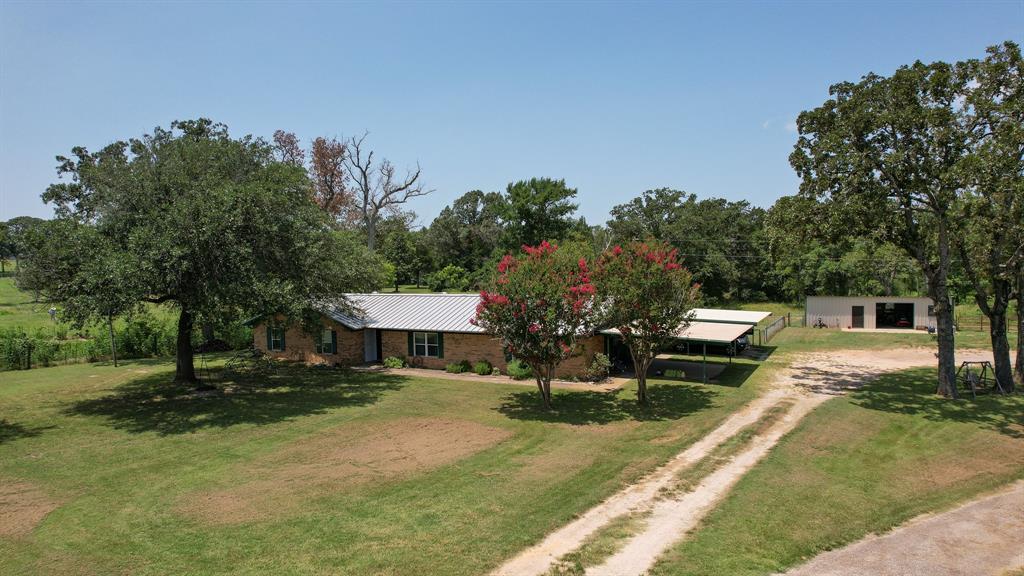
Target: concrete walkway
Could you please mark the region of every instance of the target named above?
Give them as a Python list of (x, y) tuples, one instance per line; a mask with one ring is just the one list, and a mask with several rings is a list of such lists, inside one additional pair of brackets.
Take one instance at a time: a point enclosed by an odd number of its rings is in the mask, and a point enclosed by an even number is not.
[(948, 512), (920, 516), (884, 535), (873, 535), (851, 545), (821, 554), (805, 564), (785, 573), (785, 576), (952, 576), (998, 575), (1010, 570), (1024, 567), (1024, 481), (1020, 481), (996, 493), (968, 503)]

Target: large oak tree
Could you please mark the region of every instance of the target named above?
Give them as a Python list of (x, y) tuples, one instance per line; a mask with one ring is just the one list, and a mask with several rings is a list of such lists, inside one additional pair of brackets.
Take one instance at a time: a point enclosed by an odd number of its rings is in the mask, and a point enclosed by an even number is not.
[[(69, 180), (51, 185), (42, 197), (54, 206), (64, 237), (53, 237), (51, 243), (36, 247), (38, 257), (28, 264), (40, 267), (40, 287), (50, 299), (64, 302), (65, 315), (76, 323), (124, 312), (127, 307), (150, 303), (170, 305), (178, 310), (176, 381), (195, 382), (191, 334), (196, 323), (278, 312), (298, 318), (312, 299), (338, 297), (348, 290), (376, 288), (376, 259), (347, 237), (331, 230), (328, 215), (313, 202), (309, 181), (298, 163), (276, 161), (272, 147), (258, 137), (231, 138), (225, 125), (201, 119), (173, 122), (169, 129), (157, 128), (150, 134), (111, 144), (96, 153), (76, 146), (70, 158), (59, 157), (58, 175)], [(54, 247), (63, 242), (89, 249), (61, 252)]]
[(797, 122), (800, 135), (790, 160), (802, 180), (801, 194), (825, 200), (830, 210), (843, 216), (837, 219), (849, 234), (859, 230), (878, 232), (914, 257), (926, 277), (928, 294), (934, 301), (938, 340), (938, 393), (955, 397), (954, 313), (948, 284), (952, 260), (955, 207), (961, 187), (955, 168), (965, 154), (965, 136), (958, 119), (957, 100), (963, 93), (963, 82), (946, 63), (916, 64), (899, 68), (891, 78), (870, 74), (857, 83), (843, 82), (830, 87), (831, 98), (814, 110), (801, 113)]

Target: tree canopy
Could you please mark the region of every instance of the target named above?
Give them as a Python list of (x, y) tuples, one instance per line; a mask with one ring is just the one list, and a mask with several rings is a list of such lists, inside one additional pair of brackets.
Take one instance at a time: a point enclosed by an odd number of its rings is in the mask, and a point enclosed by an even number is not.
[[(57, 234), (41, 240), (27, 266), (38, 271), (38, 288), (53, 300), (64, 302), (64, 316), (78, 324), (92, 317), (123, 313), (145, 302), (174, 305), (179, 311), (176, 379), (195, 381), (190, 338), (194, 322), (283, 311), (296, 318), (312, 299), (338, 297), (348, 290), (376, 288), (378, 261), (346, 235), (332, 231), (326, 213), (313, 202), (308, 179), (300, 167), (275, 160), (270, 145), (256, 137), (231, 138), (226, 126), (204, 119), (175, 122), (141, 137), (115, 142), (94, 153), (82, 147), (73, 148), (72, 157), (59, 157), (58, 175), (69, 180), (51, 185), (42, 197), (55, 206)], [(62, 242), (85, 250), (59, 249)]]

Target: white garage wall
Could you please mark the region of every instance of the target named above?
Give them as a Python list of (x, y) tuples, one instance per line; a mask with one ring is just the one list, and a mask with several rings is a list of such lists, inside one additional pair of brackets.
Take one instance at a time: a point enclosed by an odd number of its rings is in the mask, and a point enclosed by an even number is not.
[(876, 305), (880, 303), (914, 303), (914, 316), (913, 327), (935, 325), (935, 318), (928, 315), (928, 308), (934, 303), (929, 297), (844, 297), (822, 296), (807, 296), (805, 307), (805, 320), (807, 326), (813, 326), (819, 317), (830, 328), (846, 328), (852, 326), (852, 306), (864, 306), (864, 329), (876, 329)]

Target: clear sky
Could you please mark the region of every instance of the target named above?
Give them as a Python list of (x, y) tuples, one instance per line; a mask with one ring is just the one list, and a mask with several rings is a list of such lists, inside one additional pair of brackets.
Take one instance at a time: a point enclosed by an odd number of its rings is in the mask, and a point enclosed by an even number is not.
[(800, 111), (822, 103), (832, 82), (856, 79), (868, 72), (889, 73), (902, 63), (982, 57), (986, 46), (1024, 35), (1024, 2), (902, 3), (883, 2), (687, 3), (271, 3), (23, 3), (0, 0), (0, 221), (18, 215), (50, 216), (38, 196), (55, 178), (55, 156), (79, 144), (95, 150), (115, 140), (138, 136), (172, 120), (205, 116), (227, 124), (234, 134), (269, 136), (278, 128), (295, 132), (306, 142), (319, 135), (343, 137), (369, 130), (373, 147), (400, 166), (421, 163), (426, 184), (437, 192), (410, 205), (427, 225), (441, 208), (469, 189), (502, 190), (509, 181), (537, 176), (563, 178), (579, 191), (580, 212), (592, 223), (605, 222), (609, 208), (648, 189), (664, 186), (768, 206), (779, 196), (796, 192), (797, 180), (787, 160), (795, 139), (793, 120)]

